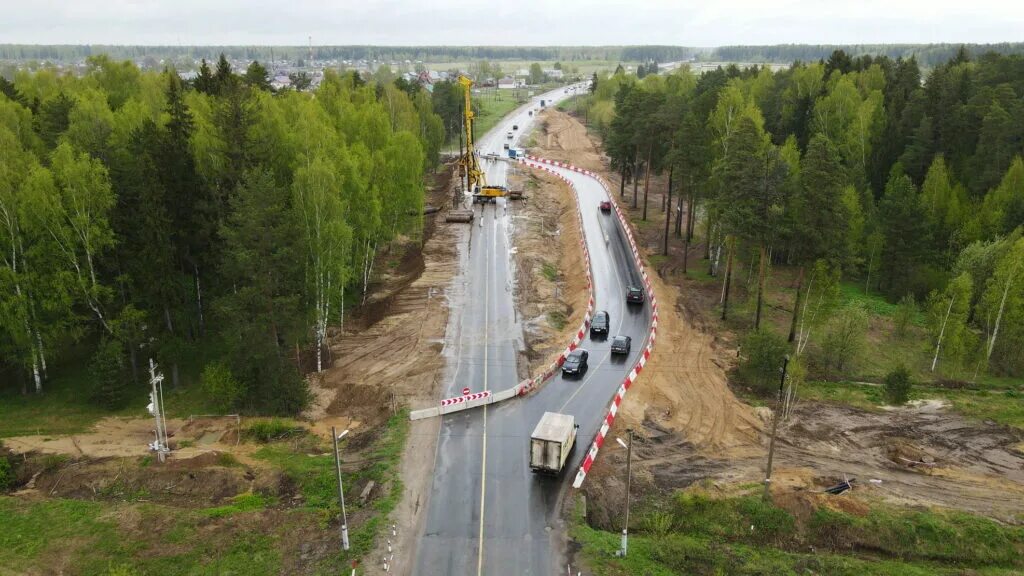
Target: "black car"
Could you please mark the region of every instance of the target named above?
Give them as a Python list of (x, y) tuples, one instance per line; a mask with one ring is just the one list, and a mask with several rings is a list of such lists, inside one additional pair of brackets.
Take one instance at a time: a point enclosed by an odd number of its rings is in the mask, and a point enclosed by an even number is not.
[(605, 311), (598, 311), (593, 318), (590, 327), (590, 331), (591, 337), (599, 334), (607, 336), (609, 331), (610, 321), (609, 314)]
[(645, 297), (644, 292), (641, 288), (634, 286), (628, 286), (626, 293), (626, 302), (636, 304), (643, 304)]
[(587, 362), (589, 354), (586, 349), (577, 348), (566, 357), (562, 365), (562, 372), (564, 376), (575, 375), (580, 375), (587, 370)]
[(629, 354), (631, 347), (631, 337), (619, 335), (612, 339), (611, 344), (611, 354)]

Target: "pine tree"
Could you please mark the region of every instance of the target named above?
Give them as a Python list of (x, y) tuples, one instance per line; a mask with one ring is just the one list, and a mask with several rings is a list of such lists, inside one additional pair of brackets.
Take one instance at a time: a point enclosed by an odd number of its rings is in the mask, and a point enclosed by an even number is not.
[(881, 269), (886, 279), (889, 293), (894, 297), (927, 289), (928, 278), (921, 274), (931, 260), (931, 234), (927, 214), (918, 197), (917, 192), (909, 177), (897, 169), (893, 171), (879, 207), (881, 226), (885, 239), (882, 252)]
[(200, 67), (196, 77), (193, 81), (193, 87), (200, 92), (209, 95), (214, 95), (217, 90), (217, 85), (210, 68), (205, 59), (202, 59)]
[(247, 68), (242, 80), (245, 85), (257, 90), (272, 92), (273, 90), (270, 83), (269, 74), (266, 68), (255, 59)]
[(277, 185), (268, 171), (247, 172), (230, 204), (231, 211), (221, 231), (225, 244), (222, 263), (223, 274), (233, 289), (218, 301), (217, 309), (227, 328), (223, 333), (231, 353), (231, 373), (238, 378), (245, 392), (245, 403), (249, 409), (278, 414), (293, 414), (301, 410), (308, 401), (308, 390), (296, 367), (292, 364), (290, 350), (302, 337), (302, 314), (299, 297), (303, 276), (301, 252), (297, 242), (301, 236), (291, 205), (289, 189)]

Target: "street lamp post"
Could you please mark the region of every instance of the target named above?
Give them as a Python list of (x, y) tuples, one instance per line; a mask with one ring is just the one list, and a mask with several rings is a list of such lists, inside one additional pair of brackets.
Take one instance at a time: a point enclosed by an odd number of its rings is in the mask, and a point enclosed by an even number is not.
[(789, 356), (785, 355), (784, 362), (781, 371), (781, 375), (776, 406), (771, 433), (766, 470), (766, 475), (764, 483), (764, 492), (763, 497), (766, 501), (770, 499), (770, 486), (776, 435), (778, 423), (781, 415), (783, 392), (788, 364)]
[(331, 427), (334, 448), (338, 485), (338, 492), (342, 515), (341, 531), (342, 547), (344, 551), (348, 551), (350, 547), (348, 534), (347, 517), (345, 507), (340, 461), (340, 455), (338, 445), (338, 441), (344, 437), (349, 431), (348, 429), (344, 430), (339, 436), (336, 432), (335, 427)]
[(627, 429), (628, 439), (628, 443), (622, 441), (620, 437), (615, 440), (627, 450), (627, 476), (625, 500), (625, 517), (622, 532), (620, 556), (625, 557), (628, 551), (628, 532), (630, 501), (631, 469), (631, 450), (633, 435), (633, 429)]

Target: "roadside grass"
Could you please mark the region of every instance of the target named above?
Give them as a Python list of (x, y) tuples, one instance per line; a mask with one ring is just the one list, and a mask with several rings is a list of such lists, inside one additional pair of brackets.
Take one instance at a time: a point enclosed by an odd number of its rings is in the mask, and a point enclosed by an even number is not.
[(558, 269), (552, 264), (548, 262), (544, 262), (542, 265), (541, 270), (542, 275), (549, 281), (554, 282), (558, 279)]
[[(508, 89), (491, 90), (481, 93), (473, 93), (471, 97), (479, 112), (475, 119), (475, 139), (480, 138), (494, 127), (499, 121), (525, 101), (513, 96), (513, 91)], [(523, 94), (525, 99), (525, 90), (520, 90)]]
[[(156, 574), (172, 576), (203, 574), (235, 574), (272, 575), (287, 572), (285, 562), (297, 558), (302, 540), (296, 533), (329, 531), (339, 512), (334, 461), (330, 446), (311, 434), (292, 435), (265, 444), (253, 455), (290, 478), (304, 497), (302, 505), (283, 509), (276, 497), (253, 493), (238, 494), (225, 505), (201, 509), (189, 509), (140, 502), (139, 494), (115, 494), (116, 500), (28, 499), (0, 496), (0, 573), (46, 573), (118, 575)], [(396, 506), (403, 488), (395, 470), (408, 434), (408, 413), (395, 414), (368, 442), (359, 470), (343, 474), (352, 548), (347, 554), (328, 553), (312, 571), (318, 574), (338, 574), (374, 548), (376, 538), (386, 527), (386, 517)], [(376, 481), (375, 497), (364, 505), (359, 499), (360, 490), (370, 480)]]
[[(372, 480), (385, 493), (370, 502), (366, 521), (350, 529), (351, 550), (342, 557), (347, 560), (356, 559), (372, 550), (377, 535), (384, 526), (384, 519), (397, 506), (403, 486), (394, 473), (408, 434), (408, 416), (406, 411), (402, 411), (390, 418), (359, 471), (342, 474), (347, 513), (351, 517), (366, 508), (358, 498), (360, 489)], [(323, 528), (341, 513), (337, 495), (336, 471), (331, 445), (308, 433), (286, 441), (273, 442), (255, 452), (252, 456), (266, 461), (280, 469), (295, 482), (303, 496), (303, 507), (314, 512)], [(344, 444), (340, 448), (344, 458)]]
[(567, 323), (566, 315), (562, 311), (556, 310), (548, 313), (547, 316), (548, 323), (557, 330), (563, 329)]
[(1024, 568), (1024, 527), (1004, 526), (984, 518), (960, 513), (904, 510), (876, 504), (863, 517), (820, 507), (801, 520), (786, 510), (761, 500), (756, 488), (746, 495), (715, 499), (693, 490), (649, 500), (630, 524), (629, 555), (623, 559), (614, 555), (621, 542), (618, 532), (600, 530), (587, 525), (578, 507), (572, 521), (571, 535), (582, 546), (581, 555), (596, 574), (603, 576), (693, 574), (752, 575), (756, 574), (905, 575), (959, 575), (970, 569), (973, 574), (1012, 574)]

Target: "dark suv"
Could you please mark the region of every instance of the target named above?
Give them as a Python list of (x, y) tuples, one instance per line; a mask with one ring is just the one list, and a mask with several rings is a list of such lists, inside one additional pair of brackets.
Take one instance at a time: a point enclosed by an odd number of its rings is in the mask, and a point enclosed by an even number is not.
[(573, 375), (578, 376), (587, 370), (587, 362), (589, 354), (586, 349), (577, 348), (566, 357), (561, 367), (563, 376), (568, 376)]
[(619, 335), (612, 338), (610, 349), (612, 354), (626, 354), (628, 355), (631, 349), (631, 337), (627, 336)]
[(602, 335), (607, 336), (609, 332), (610, 320), (608, 312), (604, 311), (598, 311), (593, 318), (590, 327), (590, 333), (592, 338), (596, 335)]
[(645, 297), (644, 292), (641, 288), (634, 286), (628, 286), (626, 293), (626, 302), (633, 304), (643, 304)]

